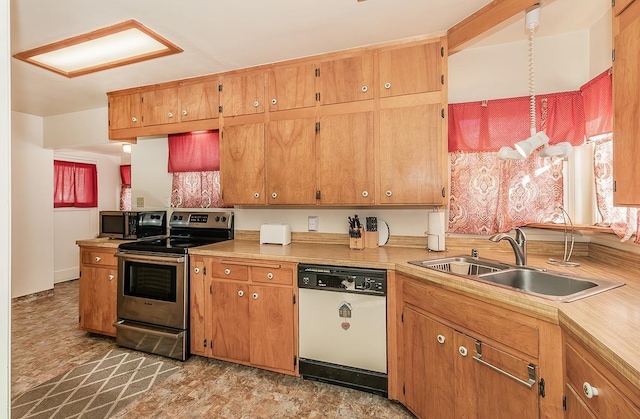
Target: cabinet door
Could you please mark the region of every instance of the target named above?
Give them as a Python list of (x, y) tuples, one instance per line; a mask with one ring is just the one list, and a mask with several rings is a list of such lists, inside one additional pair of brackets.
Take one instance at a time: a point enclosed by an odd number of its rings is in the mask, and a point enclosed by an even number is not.
[(265, 109), (264, 101), (265, 95), (264, 72), (255, 73), (224, 77), (222, 81), (222, 91), (220, 95), (223, 116), (231, 116), (263, 113)]
[(112, 325), (117, 319), (117, 268), (103, 268), (82, 266), (82, 272), (79, 283), (79, 290), (80, 328), (92, 332), (115, 336), (116, 328)]
[(265, 204), (264, 147), (264, 123), (250, 124), (224, 127), (220, 141), (220, 163), (222, 199), (225, 205), (256, 205)]
[(447, 152), (446, 141), (443, 137), (442, 125), (444, 120), (441, 116), (441, 104), (428, 104), (412, 107), (385, 109), (380, 109), (380, 144), (378, 161), (380, 185), (378, 204), (444, 204), (443, 189), (446, 185)]
[(180, 118), (181, 122), (216, 118), (219, 116), (218, 105), (219, 101), (218, 80), (209, 81), (191, 84), (186, 84), (179, 87)]
[[(530, 387), (505, 374), (506, 373), (527, 383), (529, 379), (529, 363), (483, 343), (479, 346), (481, 357), (476, 350), (476, 340), (457, 332), (456, 343), (458, 349), (456, 355), (456, 378), (458, 382), (456, 387), (457, 399), (456, 417), (469, 417), (467, 415), (476, 415), (481, 418), (510, 419), (514, 418), (525, 419), (539, 419), (539, 402), (537, 382), (537, 367), (533, 366), (533, 371), (535, 383)], [(478, 361), (474, 357), (486, 362), (486, 365)], [(465, 347), (465, 352), (459, 349)]]
[(370, 99), (374, 99), (373, 73), (373, 56), (369, 53), (347, 58), (324, 62), (320, 64), (320, 103), (324, 105), (357, 101)]
[(318, 164), (319, 188), (321, 194), (320, 203), (324, 205), (345, 204), (373, 204), (375, 183), (374, 179), (373, 112), (360, 112), (362, 113), (341, 114), (321, 117), (317, 164)]
[(302, 119), (275, 121), (268, 122), (266, 146), (267, 200), (269, 204), (291, 204), (314, 205), (316, 201), (315, 140), (315, 118), (310, 118)]
[(144, 122), (145, 126), (165, 124), (179, 122), (178, 105), (178, 92), (176, 87), (148, 91), (144, 93), (143, 106)]
[(455, 412), (454, 373), (454, 330), (447, 327), (407, 307), (404, 312), (403, 330), (404, 334), (404, 367), (405, 405), (420, 418), (454, 418)]
[(612, 2), (614, 4), (613, 7), (614, 16), (617, 16), (627, 8), (630, 4), (634, 2), (634, 0), (614, 0), (616, 1)]
[(120, 129), (142, 127), (141, 94), (129, 94), (131, 95), (113, 96), (109, 97), (109, 126), (111, 130)]
[(213, 345), (212, 352), (213, 356), (234, 360), (246, 362), (250, 361), (249, 342), (249, 288), (246, 284), (238, 282), (228, 282), (212, 280), (212, 295), (209, 306), (211, 310), (211, 325)]
[(209, 291), (205, 276), (205, 263), (203, 259), (199, 257), (192, 257), (190, 265), (191, 272), (189, 276), (190, 280), (190, 353), (197, 355), (204, 356), (209, 345), (205, 332), (206, 328), (205, 321), (207, 296), (209, 295)]
[(638, 118), (638, 109), (640, 105), (640, 98), (637, 92), (637, 86), (640, 86), (640, 60), (637, 55), (640, 48), (640, 3), (635, 2), (621, 16), (631, 13), (635, 13), (639, 15), (621, 30), (614, 40), (615, 50), (615, 59), (613, 63), (613, 102), (614, 106), (613, 151), (613, 165), (615, 186), (613, 195), (614, 205), (640, 205), (640, 173), (637, 169), (637, 160), (640, 155), (640, 144), (637, 140), (640, 136), (640, 118)]
[(379, 53), (379, 85), (380, 97), (385, 97), (437, 91), (442, 90), (442, 58), (440, 41), (426, 44), (383, 51)]
[(293, 293), (292, 288), (261, 286), (250, 286), (251, 297), (249, 315), (251, 343), (250, 358), (252, 364), (259, 366), (281, 370), (294, 371), (294, 318)]
[(303, 65), (287, 67), (280, 67), (268, 71), (267, 76), (267, 99), (269, 102), (269, 111), (272, 112), (291, 109), (310, 107), (314, 106), (316, 102), (315, 95), (316, 91), (315, 84), (315, 72), (316, 66), (313, 64), (303, 64)]
[(571, 386), (567, 385), (565, 388), (566, 406), (565, 419), (594, 419), (596, 418), (591, 412), (584, 404), (577, 395)]

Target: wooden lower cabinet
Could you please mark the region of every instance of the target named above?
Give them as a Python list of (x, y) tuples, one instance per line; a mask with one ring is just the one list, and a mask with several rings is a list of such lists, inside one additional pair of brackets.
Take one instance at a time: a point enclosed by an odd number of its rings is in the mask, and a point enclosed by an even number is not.
[(79, 328), (89, 332), (111, 336), (115, 336), (116, 330), (113, 324), (117, 319), (117, 260), (114, 255), (117, 249), (81, 247), (80, 252), (79, 304)]
[[(296, 264), (273, 262), (191, 256), (191, 350), (192, 354), (221, 359), (293, 375), (297, 373), (296, 292), (293, 285), (293, 274)], [(194, 275), (194, 267), (203, 267)]]

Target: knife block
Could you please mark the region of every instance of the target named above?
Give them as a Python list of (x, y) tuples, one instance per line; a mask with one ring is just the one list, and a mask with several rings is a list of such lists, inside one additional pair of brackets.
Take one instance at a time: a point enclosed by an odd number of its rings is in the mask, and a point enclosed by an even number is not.
[(368, 248), (375, 248), (379, 247), (379, 232), (377, 231), (367, 231), (364, 233), (364, 237), (365, 247)]
[(365, 248), (365, 237), (364, 235), (365, 233), (363, 228), (359, 228), (361, 229), (358, 229), (360, 233), (360, 237), (350, 237), (349, 240), (349, 245), (350, 249), (355, 250), (361, 250)]

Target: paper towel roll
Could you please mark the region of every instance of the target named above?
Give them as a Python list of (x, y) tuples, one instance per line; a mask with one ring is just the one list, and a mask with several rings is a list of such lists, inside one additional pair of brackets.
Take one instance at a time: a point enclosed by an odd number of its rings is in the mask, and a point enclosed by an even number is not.
[(428, 249), (434, 251), (445, 251), (445, 213), (440, 211), (436, 212), (428, 212)]

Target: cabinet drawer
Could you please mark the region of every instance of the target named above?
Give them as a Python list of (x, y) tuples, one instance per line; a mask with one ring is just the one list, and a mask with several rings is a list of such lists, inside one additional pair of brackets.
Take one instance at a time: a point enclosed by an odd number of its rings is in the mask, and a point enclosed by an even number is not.
[(248, 280), (248, 276), (249, 268), (247, 265), (236, 262), (232, 260), (227, 260), (223, 259), (212, 262), (212, 276), (216, 278), (225, 278), (239, 280)]
[(99, 250), (88, 249), (82, 251), (82, 264), (88, 264), (102, 266), (117, 266), (117, 259), (115, 256), (115, 251), (111, 251)]
[[(640, 417), (640, 410), (628, 399), (621, 392), (612, 381), (605, 376), (607, 368), (596, 359), (581, 348), (573, 340), (568, 340), (565, 349), (566, 374), (567, 384), (572, 387), (584, 403), (599, 418), (625, 418)], [(585, 383), (596, 389), (598, 394), (588, 398), (586, 394)]]
[(464, 296), (411, 280), (407, 280), (404, 285), (403, 298), (406, 303), (413, 305), (451, 322), (463, 332), (485, 341), (490, 340), (538, 359), (539, 337), (537, 325), (523, 315)]
[(286, 285), (291, 285), (293, 282), (293, 269), (286, 265), (273, 264), (275, 265), (272, 267), (263, 267), (251, 266), (251, 280), (255, 282), (272, 283)]

